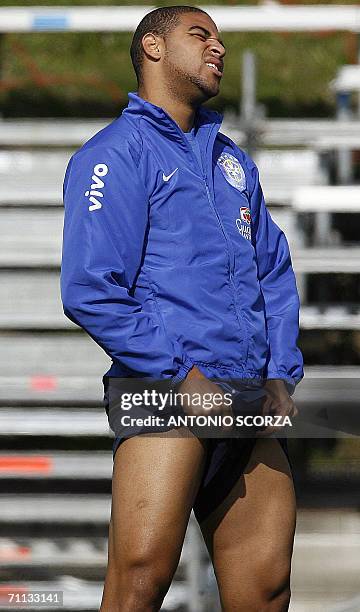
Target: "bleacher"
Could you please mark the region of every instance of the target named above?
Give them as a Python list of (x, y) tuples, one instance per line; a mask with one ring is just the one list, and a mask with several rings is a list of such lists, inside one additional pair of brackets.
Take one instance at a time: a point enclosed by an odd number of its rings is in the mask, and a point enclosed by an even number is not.
[(254, 160), (258, 166), (260, 171), (261, 181), (266, 197), (266, 201), (269, 207), (273, 205), (290, 206), (293, 200), (295, 192), (300, 188), (307, 187), (311, 188), (317, 185), (325, 185), (327, 181), (326, 173), (321, 164), (320, 156), (315, 151), (304, 149), (263, 149), (256, 152), (254, 156)]

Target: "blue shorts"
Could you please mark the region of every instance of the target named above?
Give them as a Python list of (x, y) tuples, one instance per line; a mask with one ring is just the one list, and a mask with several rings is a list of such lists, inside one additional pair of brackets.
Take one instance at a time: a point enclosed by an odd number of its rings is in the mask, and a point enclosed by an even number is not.
[[(242, 438), (235, 437), (229, 438), (208, 437), (206, 441), (206, 457), (204, 470), (193, 507), (195, 517), (200, 524), (223, 502), (243, 473), (249, 460), (257, 439), (252, 437)], [(121, 434), (116, 436), (113, 443), (113, 460), (120, 445), (127, 439), (136, 435), (141, 435), (140, 431), (135, 430), (129, 431), (124, 430)], [(109, 417), (109, 388), (115, 379), (104, 377), (104, 406)], [(279, 437), (278, 440), (285, 453), (291, 467), (286, 438)], [(169, 427), (163, 431), (169, 431)]]

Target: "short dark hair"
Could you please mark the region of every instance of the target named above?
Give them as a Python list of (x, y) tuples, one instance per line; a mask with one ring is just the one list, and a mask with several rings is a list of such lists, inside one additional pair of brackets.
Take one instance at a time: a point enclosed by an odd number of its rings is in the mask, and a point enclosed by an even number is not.
[(190, 6), (180, 5), (178, 6), (162, 7), (154, 10), (145, 15), (137, 27), (134, 33), (130, 49), (130, 54), (135, 73), (139, 84), (142, 79), (142, 67), (144, 55), (142, 44), (142, 39), (145, 34), (150, 32), (164, 37), (174, 30), (178, 23), (181, 14), (192, 12), (207, 13), (199, 8)]

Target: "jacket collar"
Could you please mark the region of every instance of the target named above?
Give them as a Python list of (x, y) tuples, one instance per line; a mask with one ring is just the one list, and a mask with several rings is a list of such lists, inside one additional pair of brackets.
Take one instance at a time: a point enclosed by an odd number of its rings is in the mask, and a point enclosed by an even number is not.
[[(187, 146), (182, 130), (164, 109), (147, 101), (142, 98), (135, 92), (128, 93), (129, 101), (128, 106), (124, 109), (123, 114), (133, 116), (139, 116), (143, 118), (152, 125), (165, 136), (177, 141), (185, 146)], [(197, 110), (195, 117), (195, 135), (199, 135), (200, 140), (206, 145), (213, 130), (217, 132), (219, 130), (222, 120), (222, 116), (218, 113), (200, 106)]]

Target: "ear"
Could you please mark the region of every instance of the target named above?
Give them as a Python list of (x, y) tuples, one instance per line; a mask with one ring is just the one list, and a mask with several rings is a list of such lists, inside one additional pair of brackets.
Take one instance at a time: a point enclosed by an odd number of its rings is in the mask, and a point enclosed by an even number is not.
[(150, 58), (157, 61), (161, 58), (163, 54), (164, 44), (163, 39), (159, 36), (152, 33), (148, 33), (143, 36), (142, 40), (142, 44), (145, 54)]

